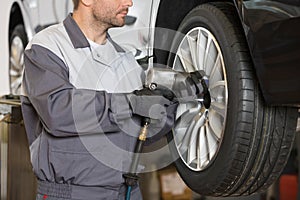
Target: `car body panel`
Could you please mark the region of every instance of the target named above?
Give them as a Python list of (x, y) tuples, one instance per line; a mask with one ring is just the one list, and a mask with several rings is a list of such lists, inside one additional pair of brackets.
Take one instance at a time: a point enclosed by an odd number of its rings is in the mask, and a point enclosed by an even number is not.
[(264, 0), (256, 1), (243, 1), (237, 0), (236, 2), (246, 35), (259, 82), (265, 101), (271, 104), (300, 104), (300, 30), (300, 0), (291, 0), (281, 1), (283, 0), (271, 1)]

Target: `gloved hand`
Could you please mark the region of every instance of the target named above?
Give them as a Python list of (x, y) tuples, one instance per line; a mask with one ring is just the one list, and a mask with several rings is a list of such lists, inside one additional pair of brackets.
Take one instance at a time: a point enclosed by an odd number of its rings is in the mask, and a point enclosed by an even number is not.
[(173, 102), (174, 96), (174, 95), (170, 90), (166, 89), (161, 89), (151, 90), (147, 88), (143, 88), (145, 89), (135, 91), (131, 94), (128, 95), (129, 102), (133, 113), (144, 117), (147, 117), (151, 119), (155, 119), (160, 120), (167, 115), (166, 111), (166, 107), (167, 107), (175, 102)]

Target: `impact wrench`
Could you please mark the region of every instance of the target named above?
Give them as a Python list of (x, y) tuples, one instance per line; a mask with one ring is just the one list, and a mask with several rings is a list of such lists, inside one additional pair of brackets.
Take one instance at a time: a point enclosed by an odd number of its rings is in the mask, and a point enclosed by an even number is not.
[(134, 154), (133, 157), (129, 171), (129, 173), (123, 175), (123, 176), (125, 179), (125, 183), (127, 186), (127, 191), (126, 195), (125, 200), (130, 200), (131, 193), (132, 187), (134, 187), (137, 183), (139, 178), (137, 174), (137, 170), (140, 154), (142, 151), (144, 143), (146, 140), (148, 132), (148, 127), (151, 121), (151, 119), (149, 118), (143, 118), (142, 121), (142, 127), (134, 150)]

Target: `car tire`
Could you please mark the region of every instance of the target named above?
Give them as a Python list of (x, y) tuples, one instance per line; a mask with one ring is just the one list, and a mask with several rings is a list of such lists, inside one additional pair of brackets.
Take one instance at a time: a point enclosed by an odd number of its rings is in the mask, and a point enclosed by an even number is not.
[(24, 51), (28, 41), (25, 29), (23, 24), (19, 24), (14, 27), (9, 39), (10, 51), (9, 73), (10, 93), (15, 95), (19, 95), (20, 94), (21, 86), (21, 81), (22, 73), (24, 65)]
[[(189, 187), (196, 192), (208, 196), (240, 196), (263, 192), (279, 177), (288, 159), (294, 141), (298, 112), (297, 108), (292, 108), (281, 106), (271, 106), (264, 103), (260, 90), (243, 30), (233, 4), (222, 2), (201, 4), (188, 13), (181, 23), (173, 43), (167, 64), (177, 70), (189, 71), (202, 70), (203, 76), (210, 93), (206, 98), (210, 98), (211, 104), (207, 106), (203, 106), (203, 99), (197, 100), (197, 105), (180, 104), (177, 111), (176, 123), (172, 133), (168, 135), (169, 147), (175, 161), (175, 165), (182, 178)], [(205, 35), (210, 44), (200, 45)], [(207, 54), (206, 58), (200, 52), (204, 50)], [(217, 69), (212, 68), (218, 65)]]

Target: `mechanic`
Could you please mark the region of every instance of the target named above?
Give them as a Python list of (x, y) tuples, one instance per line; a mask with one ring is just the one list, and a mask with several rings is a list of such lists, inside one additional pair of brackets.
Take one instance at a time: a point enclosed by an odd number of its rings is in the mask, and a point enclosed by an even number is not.
[[(143, 95), (136, 95), (133, 91), (143, 91), (144, 71), (136, 62), (131, 52), (127, 52), (113, 41), (106, 32), (110, 28), (123, 26), (128, 10), (132, 5), (132, 0), (73, 0), (74, 9), (61, 24), (51, 26), (35, 35), (26, 48), (24, 60), (25, 64), (21, 96), (23, 117), (30, 147), (31, 159), (33, 169), (38, 181), (37, 200), (46, 199), (74, 199), (78, 200), (113, 199), (124, 199), (126, 190), (122, 174), (129, 169), (132, 154), (140, 128), (141, 117), (150, 117), (153, 121), (149, 127), (150, 135), (149, 141), (155, 141), (170, 131), (174, 121), (174, 114), (178, 104), (160, 95), (151, 94)], [(132, 189), (131, 199), (142, 199), (138, 185)]]

